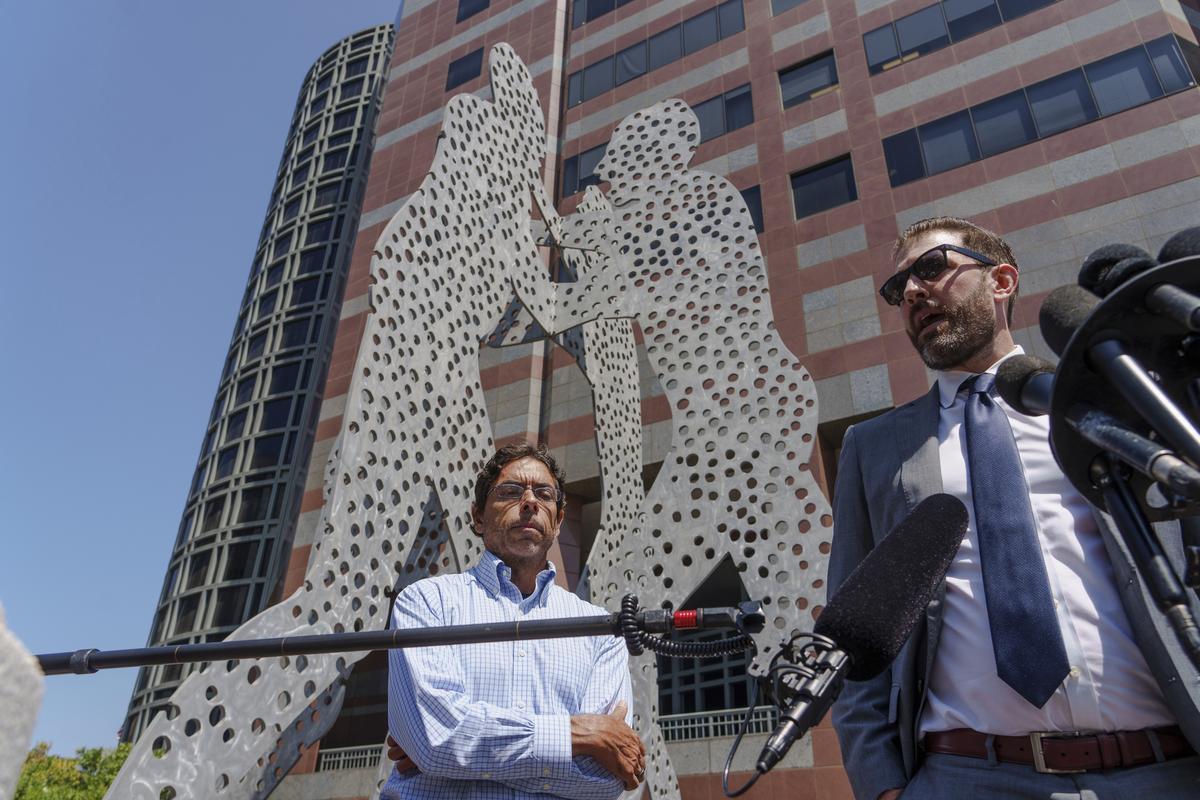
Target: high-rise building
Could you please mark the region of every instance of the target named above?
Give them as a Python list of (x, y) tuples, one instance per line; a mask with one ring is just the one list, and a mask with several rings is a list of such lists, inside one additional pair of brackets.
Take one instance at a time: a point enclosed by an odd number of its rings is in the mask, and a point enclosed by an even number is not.
[[(1154, 250), (1172, 233), (1195, 222), (1200, 206), (1199, 10), (1174, 0), (405, 0), (387, 73), (360, 217), (343, 214), (342, 241), (353, 244), (342, 296), (332, 287), (327, 299), (340, 323), (323, 387), (315, 346), (309, 388), (323, 398), (297, 518), (286, 513), (297, 494), (277, 459), (270, 466), (264, 508), (280, 513), (277, 538), (292, 544), (283, 591), (297, 587), (308, 561), (322, 504), (323, 464), (336, 437), (366, 316), (369, 261), (380, 231), (420, 183), (431, 162), (445, 103), (456, 92), (488, 96), (487, 52), (498, 41), (511, 44), (529, 67), (545, 110), (552, 149), (545, 175), (563, 214), (573, 210), (619, 120), (668, 96), (681, 98), (698, 113), (703, 138), (692, 166), (724, 175), (740, 189), (757, 223), (779, 333), (816, 379), (820, 405), (818, 477), (831, 491), (841, 439), (849, 424), (905, 402), (926, 391), (930, 377), (906, 339), (899, 316), (877, 296), (897, 233), (911, 221), (941, 213), (967, 216), (1007, 237), (1019, 256), (1022, 288), (1014, 322), (1018, 341), (1035, 354), (1050, 355), (1037, 329), (1037, 310), (1049, 290), (1073, 281), (1081, 259), (1100, 244), (1122, 240)], [(272, 291), (274, 256), (288, 254), (277, 280), (300, 281), (300, 233), (275, 253), (293, 195), (278, 190), (234, 345), (152, 637), (154, 642), (193, 640), (228, 629), (213, 624), (224, 588), (245, 584), (244, 612), (274, 584), (226, 551), (241, 544), (242, 513), (259, 447), (253, 437), (224, 439), (236, 424), (258, 435), (273, 369), (249, 357), (259, 306)], [(589, 386), (568, 353), (540, 344), (480, 352), (482, 376), (496, 440), (544, 439), (568, 469), (571, 496), (562, 545), (563, 572), (576, 579), (597, 525), (600, 491)], [(684, 797), (718, 796), (722, 759), (747, 696), (743, 661), (726, 659), (707, 663), (677, 662), (662, 669), (659, 706)], [(293, 794), (312, 798), (369, 795), (386, 723), (386, 661), (377, 655), (358, 662), (340, 716), (319, 746), (286, 780)], [(765, 796), (777, 785), (798, 796), (849, 797), (833, 732), (826, 722), (747, 796)], [(670, 408), (643, 360), (644, 479), (651, 482), (670, 443)], [(300, 120), (324, 90), (325, 58), (305, 82), (280, 181), (310, 144), (329, 150), (332, 132)], [(151, 671), (141, 676), (131, 715), (144, 714), (180, 676)], [(735, 571), (721, 567), (691, 602), (722, 603), (741, 591)], [(330, 62), (353, 63), (352, 38), (331, 51)], [(244, 368), (254, 411), (238, 419)], [(289, 420), (308, 421), (314, 407), (295, 401)], [(222, 458), (234, 440), (241, 444), (223, 478)], [(272, 335), (283, 335), (281, 312), (270, 311)], [(287, 444), (263, 444), (282, 460)], [(371, 53), (384, 54), (382, 30)], [(306, 199), (322, 190), (310, 179)]]
[[(312, 449), (368, 173), (383, 86), (394, 39), (393, 24), (365, 29), (334, 44), (313, 63), (300, 90), (242, 301), (149, 637), (149, 646), (218, 641), (277, 599), (291, 551), (298, 509), (308, 477)], [(153, 715), (161, 710), (189, 670), (179, 664), (140, 669), (123, 731), (125, 741), (135, 740)]]

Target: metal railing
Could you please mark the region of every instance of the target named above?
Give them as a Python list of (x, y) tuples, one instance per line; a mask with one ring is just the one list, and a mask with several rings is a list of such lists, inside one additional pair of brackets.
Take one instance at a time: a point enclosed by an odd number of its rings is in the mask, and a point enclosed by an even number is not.
[[(666, 715), (659, 717), (659, 723), (665, 741), (681, 741), (710, 738), (720, 738), (736, 736), (747, 709), (743, 708), (682, 714)], [(747, 734), (767, 734), (773, 730), (779, 717), (775, 706), (756, 707), (751, 718)]]
[[(659, 722), (665, 741), (684, 741), (711, 738), (728, 738), (736, 735), (746, 712), (745, 708), (661, 716)], [(384, 755), (384, 747), (380, 745), (362, 746), (319, 750), (316, 771), (323, 771), (376, 768)], [(777, 722), (779, 712), (772, 706), (756, 708), (751, 718), (747, 734), (766, 734), (772, 732)]]
[(380, 744), (354, 747), (323, 749), (319, 750), (316, 768), (316, 772), (338, 770), (376, 768), (379, 764), (384, 755), (384, 747)]

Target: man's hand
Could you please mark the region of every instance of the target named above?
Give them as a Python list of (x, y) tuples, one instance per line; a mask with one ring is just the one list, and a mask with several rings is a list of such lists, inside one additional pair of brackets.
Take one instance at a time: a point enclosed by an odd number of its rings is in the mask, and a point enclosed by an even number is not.
[(900, 788), (895, 789), (890, 789), (883, 792), (878, 796), (877, 800), (897, 800), (901, 795), (904, 789)]
[(644, 748), (638, 736), (624, 721), (627, 711), (626, 703), (622, 700), (611, 713), (606, 715), (588, 714), (575, 715), (571, 717), (572, 755), (590, 756), (622, 782), (628, 791), (636, 788), (644, 778)]
[(387, 750), (386, 752), (387, 758), (395, 763), (394, 765), (398, 772), (405, 773), (412, 771), (419, 771), (418, 767), (409, 757), (401, 747), (389, 733), (386, 738)]

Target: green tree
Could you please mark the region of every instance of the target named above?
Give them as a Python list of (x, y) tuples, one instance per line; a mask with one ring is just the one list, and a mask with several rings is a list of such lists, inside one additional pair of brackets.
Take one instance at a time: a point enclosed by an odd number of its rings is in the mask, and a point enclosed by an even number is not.
[(131, 746), (123, 743), (112, 749), (96, 748), (79, 748), (73, 758), (49, 754), (50, 743), (40, 742), (29, 753), (16, 786), (14, 800), (101, 800), (129, 754)]

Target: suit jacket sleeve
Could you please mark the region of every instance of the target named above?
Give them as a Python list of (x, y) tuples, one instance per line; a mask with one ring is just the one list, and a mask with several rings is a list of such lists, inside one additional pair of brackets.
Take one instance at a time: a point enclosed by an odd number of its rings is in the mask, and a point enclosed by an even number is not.
[[(888, 668), (876, 678), (866, 681), (846, 682), (839, 698), (833, 708), (832, 721), (839, 738), (844, 764), (856, 797), (860, 800), (875, 800), (882, 791), (905, 786), (907, 781), (894, 714), (892, 669)], [(834, 497), (834, 529), (828, 579), (830, 597), (874, 546), (875, 540), (868, 508), (855, 429), (851, 428), (845, 436), (836, 481)]]

